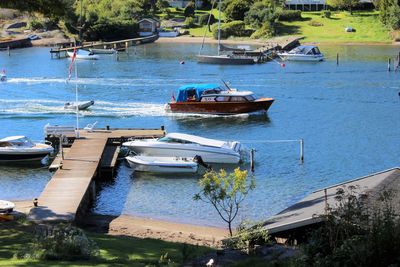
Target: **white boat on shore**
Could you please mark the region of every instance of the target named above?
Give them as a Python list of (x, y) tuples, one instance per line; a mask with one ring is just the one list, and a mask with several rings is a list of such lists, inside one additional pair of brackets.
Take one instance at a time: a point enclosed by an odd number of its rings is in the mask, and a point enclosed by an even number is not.
[(0, 201), (0, 213), (8, 213), (12, 212), (15, 207), (15, 204), (9, 201), (1, 200)]
[(90, 48), (89, 51), (94, 54), (113, 54), (117, 53), (117, 50), (113, 49), (114, 48), (108, 49), (102, 49), (94, 48)]
[[(76, 51), (76, 55), (75, 57), (76, 59), (91, 60), (95, 60), (99, 59), (99, 56), (92, 53), (92, 52), (85, 50), (79, 49)], [(73, 51), (68, 51), (66, 52), (70, 58), (72, 58), (74, 53)]]
[(0, 162), (27, 161), (41, 160), (49, 154), (53, 152), (54, 148), (50, 145), (41, 143), (35, 143), (28, 138), (24, 136), (12, 136), (0, 139)]
[(161, 138), (149, 140), (136, 140), (123, 143), (123, 145), (138, 154), (147, 156), (164, 157), (177, 157), (192, 158), (199, 155), (205, 163), (225, 163), (236, 164), (241, 160), (241, 156), (240, 152), (241, 144), (235, 141), (223, 141), (205, 138), (193, 135), (178, 133), (170, 133)]
[(136, 171), (144, 172), (163, 173), (196, 173), (198, 169), (198, 163), (194, 162), (194, 158), (170, 157), (165, 157), (143, 156), (127, 156), (126, 159), (130, 166), (132, 168)]
[[(94, 101), (92, 100), (93, 101), (79, 102), (78, 103), (78, 110), (84, 110), (88, 108), (93, 105), (94, 105)], [(76, 110), (76, 106), (77, 106), (75, 102), (68, 102), (64, 104), (64, 109), (67, 109)]]
[(277, 53), (277, 54), (282, 60), (293, 61), (310, 61), (314, 62), (323, 61), (324, 59), (324, 55), (322, 54), (317, 46), (299, 46), (295, 48), (288, 52)]

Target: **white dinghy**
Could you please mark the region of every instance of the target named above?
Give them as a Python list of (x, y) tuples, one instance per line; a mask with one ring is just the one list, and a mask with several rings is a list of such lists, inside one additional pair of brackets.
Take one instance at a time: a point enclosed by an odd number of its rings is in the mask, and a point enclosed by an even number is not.
[[(93, 101), (79, 102), (78, 103), (78, 110), (84, 110), (88, 108), (93, 105), (94, 105), (94, 101), (92, 100)], [(76, 110), (76, 103), (74, 102), (66, 102), (64, 106), (65, 109), (69, 109)]]
[[(95, 60), (99, 59), (99, 56), (92, 53), (92, 52), (85, 50), (79, 49), (76, 51), (76, 55), (75, 58), (78, 59), (91, 60)], [(70, 58), (72, 58), (74, 53), (73, 51), (68, 51), (66, 52)]]
[(194, 158), (174, 157), (163, 157), (141, 156), (127, 156), (126, 159), (131, 167), (136, 171), (144, 172), (163, 173), (196, 173), (198, 169), (198, 163), (194, 162)]

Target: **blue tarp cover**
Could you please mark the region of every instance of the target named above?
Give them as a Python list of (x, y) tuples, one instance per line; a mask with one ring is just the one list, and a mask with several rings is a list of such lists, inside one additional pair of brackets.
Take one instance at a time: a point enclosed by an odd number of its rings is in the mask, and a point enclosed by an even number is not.
[(186, 102), (188, 98), (188, 91), (195, 90), (196, 94), (196, 100), (200, 99), (200, 97), (203, 92), (204, 91), (210, 89), (219, 88), (219, 85), (217, 84), (190, 84), (182, 86), (178, 89), (177, 100), (175, 101), (180, 102)]

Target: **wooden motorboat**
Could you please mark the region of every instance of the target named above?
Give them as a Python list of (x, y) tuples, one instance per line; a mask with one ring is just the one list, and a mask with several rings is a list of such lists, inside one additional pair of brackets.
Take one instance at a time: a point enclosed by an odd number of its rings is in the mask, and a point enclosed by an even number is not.
[(240, 91), (230, 88), (225, 89), (216, 84), (190, 84), (180, 87), (178, 90), (178, 96), (166, 105), (166, 110), (171, 112), (182, 113), (193, 113), (212, 114), (225, 115), (245, 113), (250, 113), (260, 111), (267, 111), (275, 99), (269, 98), (255, 98), (253, 92), (249, 91)]
[[(76, 56), (75, 57), (76, 59), (91, 60), (95, 60), (99, 59), (99, 56), (94, 54), (91, 52), (86, 50), (80, 49), (79, 48), (76, 52)], [(66, 52), (70, 58), (72, 58), (74, 53), (73, 51), (68, 51)]]
[(324, 56), (320, 51), (318, 47), (314, 46), (299, 46), (295, 48), (288, 52), (284, 52), (278, 53), (277, 54), (282, 60), (295, 61), (308, 61), (315, 62), (322, 61), (324, 60)]
[(127, 156), (126, 159), (130, 166), (132, 168), (136, 171), (146, 172), (161, 173), (193, 173), (197, 172), (198, 168), (198, 163), (194, 162), (193, 158), (179, 157), (141, 156)]
[(39, 143), (35, 143), (28, 138), (24, 136), (11, 136), (6, 138), (0, 139), (0, 161), (4, 162), (19, 161), (29, 161), (40, 160), (42, 159), (53, 151), (53, 147), (51, 145)]
[[(93, 101), (79, 102), (78, 105), (78, 110), (84, 110), (88, 108), (93, 105), (94, 105), (94, 101), (92, 100)], [(64, 106), (65, 109), (69, 109), (76, 110), (77, 106), (75, 102), (66, 102)]]
[(234, 141), (224, 141), (206, 138), (193, 135), (178, 133), (169, 133), (165, 136), (158, 139), (138, 140), (130, 141), (123, 143), (123, 146), (136, 153), (137, 154), (155, 157), (175, 157), (190, 158), (201, 157), (203, 162), (212, 163), (224, 163), (237, 164), (241, 159), (241, 143)]

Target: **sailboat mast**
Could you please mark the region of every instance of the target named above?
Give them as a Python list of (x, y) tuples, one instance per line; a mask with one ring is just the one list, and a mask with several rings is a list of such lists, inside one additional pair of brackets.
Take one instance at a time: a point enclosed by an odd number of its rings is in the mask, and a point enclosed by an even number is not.
[(218, 57), (220, 54), (220, 32), (221, 16), (221, 0), (219, 0), (218, 5)]
[[(75, 96), (76, 114), (76, 138), (79, 138), (79, 114), (78, 91), (78, 75), (76, 59), (74, 63), (75, 65)], [(75, 46), (76, 48), (76, 43)]]

